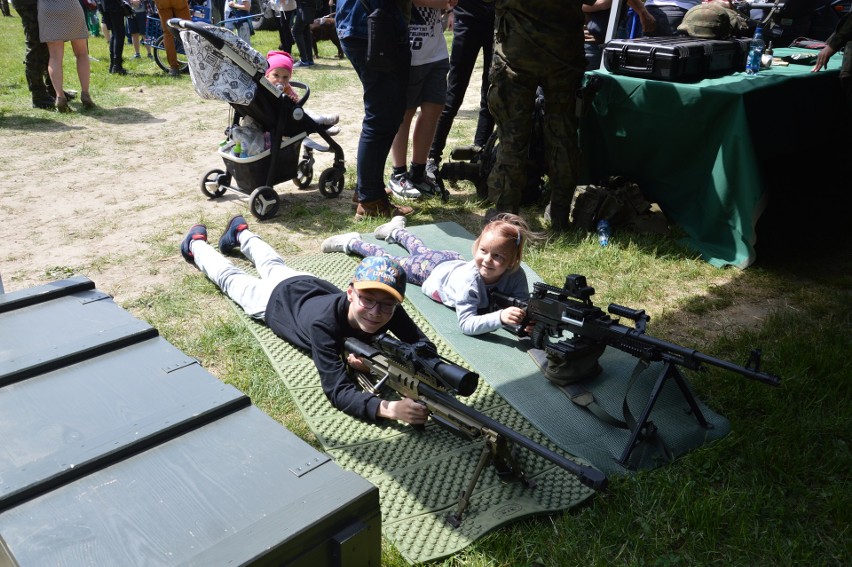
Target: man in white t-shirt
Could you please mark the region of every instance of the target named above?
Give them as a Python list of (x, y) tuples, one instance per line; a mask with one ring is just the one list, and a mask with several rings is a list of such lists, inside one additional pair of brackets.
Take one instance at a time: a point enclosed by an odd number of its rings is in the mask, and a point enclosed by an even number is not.
[[(438, 121), (446, 101), (449, 55), (441, 21), (442, 10), (450, 10), (457, 4), (457, 0), (414, 0), (408, 29), (411, 54), (411, 63), (406, 101), (406, 109), (402, 123), (394, 139), (390, 152), (393, 170), (389, 184), (391, 190), (398, 196), (412, 199), (441, 193), (440, 187), (430, 178), (426, 176), (426, 162)], [(412, 154), (410, 167), (406, 168), (408, 141), (412, 120), (419, 107), (420, 113), (415, 123), (412, 135)]]

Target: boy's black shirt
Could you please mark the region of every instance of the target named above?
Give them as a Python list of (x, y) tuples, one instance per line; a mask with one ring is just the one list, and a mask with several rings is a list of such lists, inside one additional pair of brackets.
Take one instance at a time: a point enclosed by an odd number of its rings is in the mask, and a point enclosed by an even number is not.
[[(375, 422), (380, 399), (373, 395), (363, 391), (350, 379), (342, 355), (345, 338), (353, 337), (369, 342), (373, 336), (351, 327), (348, 321), (349, 302), (345, 293), (329, 282), (312, 276), (297, 276), (283, 281), (273, 291), (266, 309), (265, 322), (276, 335), (296, 346), (309, 351), (319, 373), (324, 392), (334, 407), (352, 416)], [(403, 342), (429, 341), (400, 305), (386, 325), (379, 332), (389, 331)]]

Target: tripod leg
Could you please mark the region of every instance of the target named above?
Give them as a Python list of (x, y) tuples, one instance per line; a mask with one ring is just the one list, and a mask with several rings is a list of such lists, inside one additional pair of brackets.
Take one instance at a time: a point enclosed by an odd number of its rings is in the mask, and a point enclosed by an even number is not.
[(672, 367), (672, 375), (683, 396), (701, 427), (708, 429), (712, 429), (714, 426), (707, 421), (697, 404), (697, 402), (689, 389), (681, 373), (676, 367)]
[(638, 438), (646, 424), (655, 403), (665, 382), (669, 377), (672, 365), (666, 364), (664, 369), (660, 374), (652, 389), (649, 399), (639, 419), (633, 428), (630, 439), (617, 463), (624, 466), (628, 466), (630, 455), (638, 442)]

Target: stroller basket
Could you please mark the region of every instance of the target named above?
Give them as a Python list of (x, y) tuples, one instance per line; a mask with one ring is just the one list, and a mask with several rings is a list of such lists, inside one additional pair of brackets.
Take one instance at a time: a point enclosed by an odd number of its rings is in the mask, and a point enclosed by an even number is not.
[(283, 140), (274, 166), (274, 170), (270, 171), (271, 163), (271, 148), (258, 154), (244, 158), (237, 157), (227, 151), (218, 150), (224, 162), (227, 172), (232, 175), (241, 189), (250, 191), (258, 187), (267, 185), (267, 178), (271, 179), (271, 183), (275, 184), (292, 179), (297, 176), (297, 170), (301, 139), (305, 136), (301, 136)]
[[(235, 131), (236, 126), (247, 127), (244, 119), (251, 118), (251, 128), (258, 130), (248, 136), (254, 141), (261, 132), (272, 148), (247, 157), (234, 156), (224, 148), (218, 149), (226, 170), (215, 169), (208, 171), (201, 179), (201, 191), (212, 200), (222, 196), (226, 190), (234, 190), (249, 195), (249, 206), (253, 215), (262, 220), (276, 215), (282, 201), (273, 186), (291, 179), (298, 188), (307, 188), (313, 179), (314, 151), (334, 153), (334, 164), (322, 172), (317, 186), (324, 197), (337, 197), (343, 190), (345, 168), (343, 149), (332, 139), (327, 126), (317, 124), (302, 107), (310, 95), (308, 86), (291, 80), (291, 85), (306, 92), (297, 102), (284, 95), (265, 76), (268, 63), (265, 57), (230, 31), (210, 24), (172, 18), (167, 24), (180, 32), (194, 89), (201, 98), (228, 102), (234, 111), (233, 121), (228, 133), (230, 140), (237, 142), (244, 135)], [(307, 135), (318, 135), (328, 146), (303, 144)], [(236, 186), (231, 185), (232, 179), (236, 181)]]

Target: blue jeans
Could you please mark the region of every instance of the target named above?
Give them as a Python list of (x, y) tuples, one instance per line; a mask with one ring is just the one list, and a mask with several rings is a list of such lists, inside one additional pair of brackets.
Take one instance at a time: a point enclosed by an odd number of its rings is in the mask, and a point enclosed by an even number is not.
[(357, 192), (359, 201), (373, 201), (386, 198), (384, 170), (393, 140), (399, 128), (405, 111), (410, 63), (410, 52), (402, 52), (397, 63), (397, 68), (388, 72), (379, 72), (371, 69), (366, 65), (367, 47), (367, 39), (348, 37), (340, 40), (344, 53), (352, 64), (362, 84), (363, 89), (364, 115), (357, 153)]

